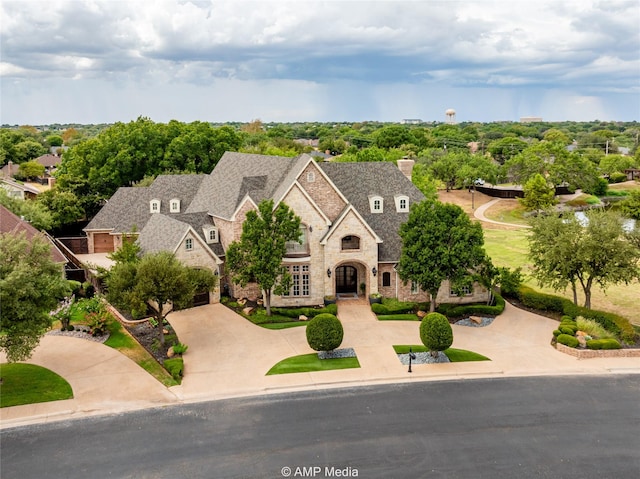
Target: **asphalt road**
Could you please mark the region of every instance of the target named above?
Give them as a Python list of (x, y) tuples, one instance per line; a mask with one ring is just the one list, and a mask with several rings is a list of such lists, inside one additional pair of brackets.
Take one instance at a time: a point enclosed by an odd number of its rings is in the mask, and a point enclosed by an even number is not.
[(291, 477), (442, 478), (634, 478), (640, 477), (640, 375), (595, 377), (556, 377), (427, 382), (274, 395), (168, 407), (125, 414), (6, 429), (0, 433), (0, 471), (2, 479), (53, 478), (273, 478)]

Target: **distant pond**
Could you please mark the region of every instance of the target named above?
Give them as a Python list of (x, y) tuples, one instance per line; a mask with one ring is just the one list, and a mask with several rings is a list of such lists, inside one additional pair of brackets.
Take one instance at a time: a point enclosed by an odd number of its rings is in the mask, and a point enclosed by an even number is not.
[[(637, 220), (628, 218), (624, 218), (623, 227), (625, 231), (633, 231), (636, 226)], [(584, 211), (578, 211), (573, 214), (584, 227), (588, 223), (588, 219)]]

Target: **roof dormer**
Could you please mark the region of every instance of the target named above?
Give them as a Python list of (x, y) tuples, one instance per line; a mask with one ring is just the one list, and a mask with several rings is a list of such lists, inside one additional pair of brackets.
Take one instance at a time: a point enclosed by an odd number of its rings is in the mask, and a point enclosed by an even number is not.
[(160, 199), (152, 199), (150, 202), (150, 213), (160, 213), (161, 201)]
[(204, 226), (203, 231), (205, 239), (208, 244), (218, 243), (219, 241), (218, 228), (215, 226)]
[(394, 197), (396, 209), (397, 212), (409, 212), (409, 197), (405, 195), (397, 195)]
[(382, 197), (378, 195), (370, 195), (369, 198), (370, 209), (371, 213), (383, 213), (383, 208), (384, 206)]
[(179, 213), (180, 211), (180, 199), (176, 198), (174, 198), (170, 200), (170, 212), (173, 213)]

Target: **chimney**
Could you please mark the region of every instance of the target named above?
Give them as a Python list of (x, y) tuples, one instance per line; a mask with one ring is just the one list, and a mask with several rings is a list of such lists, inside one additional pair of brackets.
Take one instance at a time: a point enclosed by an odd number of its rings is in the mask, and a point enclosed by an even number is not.
[(402, 158), (404, 159), (397, 160), (397, 165), (401, 172), (411, 181), (412, 177), (412, 170), (414, 166), (415, 161), (406, 157)]
[(13, 163), (10, 159), (7, 164), (7, 176), (8, 178), (12, 178), (12, 167)]

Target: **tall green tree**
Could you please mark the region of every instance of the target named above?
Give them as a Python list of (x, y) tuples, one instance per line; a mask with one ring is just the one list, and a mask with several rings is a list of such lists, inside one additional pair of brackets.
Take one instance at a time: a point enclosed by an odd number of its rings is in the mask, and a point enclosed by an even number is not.
[(163, 329), (163, 324), (166, 317), (171, 311), (188, 306), (196, 292), (205, 289), (212, 290), (216, 283), (216, 277), (210, 270), (198, 270), (185, 266), (169, 252), (160, 252), (152, 254), (145, 255), (138, 261), (125, 261), (116, 263), (109, 272), (106, 281), (108, 289), (107, 297), (109, 301), (118, 306), (134, 311), (145, 311), (148, 307), (153, 310), (157, 326), (160, 344), (164, 346), (165, 341)]
[(18, 173), (16, 176), (22, 179), (26, 180), (33, 179), (37, 177), (43, 176), (45, 171), (45, 167), (41, 164), (36, 161), (31, 160), (20, 164), (18, 169)]
[(2, 205), (16, 215), (22, 217), (38, 230), (48, 230), (52, 228), (54, 223), (52, 214), (47, 207), (38, 201), (24, 200), (9, 196), (5, 189), (0, 188), (0, 205)]
[(36, 236), (30, 240), (26, 239), (25, 234), (16, 235), (8, 234), (0, 234), (0, 349), (5, 352), (7, 359), (11, 362), (24, 360), (30, 357), (33, 350), (39, 343), (41, 337), (52, 324), (49, 314), (69, 291), (68, 282), (64, 279), (62, 266), (53, 262), (51, 255), (51, 245), (42, 237)]
[(640, 221), (640, 190), (633, 190), (620, 204), (620, 209), (623, 215), (636, 220)]
[(243, 287), (254, 281), (258, 284), (264, 293), (264, 299), (267, 315), (271, 316), (271, 293), (279, 294), (287, 290), (291, 279), (282, 264), (282, 260), (286, 253), (286, 243), (292, 241), (300, 241), (300, 219), (286, 204), (280, 203), (275, 209), (273, 200), (263, 200), (258, 206), (258, 211), (249, 211), (243, 224), (241, 237), (239, 241), (234, 241), (227, 250), (226, 255), (227, 265), (231, 272), (233, 281)]
[(524, 193), (524, 197), (520, 199), (520, 203), (529, 211), (540, 211), (548, 208), (555, 204), (555, 188), (547, 182), (547, 180), (540, 174), (536, 174), (526, 182), (523, 188)]
[(450, 280), (453, 290), (459, 290), (465, 286), (470, 286), (474, 279), (474, 270), (482, 264), (486, 256), (482, 229), (479, 223), (471, 221), (461, 208), (455, 205), (441, 203), (437, 201), (423, 201), (412, 206), (407, 222), (401, 226), (402, 250), (398, 268), (400, 278), (404, 281), (414, 281), (431, 296), (430, 309), (435, 312), (437, 292), (445, 280)]
[(60, 228), (64, 226), (73, 224), (81, 220), (85, 217), (85, 213), (81, 205), (81, 202), (75, 194), (70, 191), (64, 191), (54, 187), (54, 188), (46, 191), (38, 195), (37, 201), (48, 209), (52, 216), (52, 228)]
[(529, 240), (532, 261), (537, 279), (542, 284), (561, 289), (572, 281), (576, 281), (581, 287), (585, 297), (584, 307), (591, 308), (592, 285), (597, 284), (604, 290), (610, 285), (623, 283), (628, 284), (635, 279), (640, 278), (640, 251), (633, 242), (630, 234), (624, 230), (622, 218), (614, 212), (592, 210), (586, 213), (586, 225), (581, 224), (575, 216), (560, 218), (550, 215), (534, 219), (532, 223), (532, 233)]

